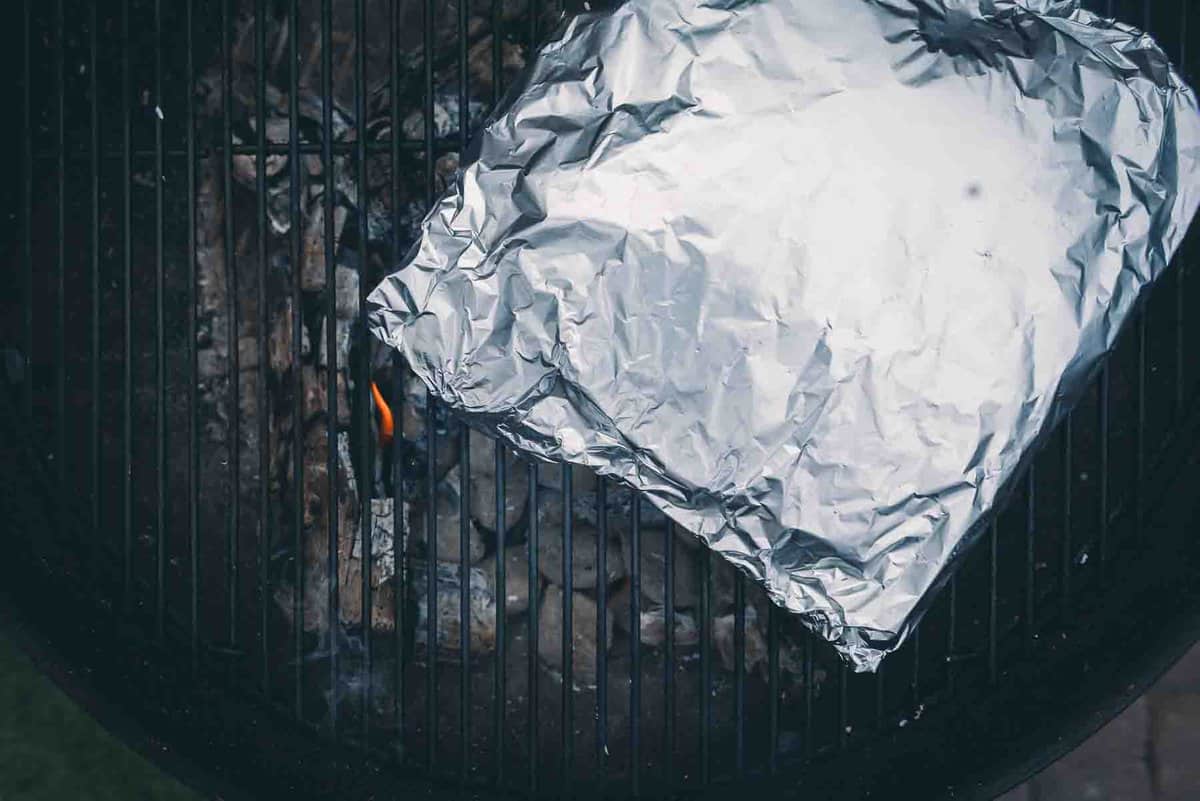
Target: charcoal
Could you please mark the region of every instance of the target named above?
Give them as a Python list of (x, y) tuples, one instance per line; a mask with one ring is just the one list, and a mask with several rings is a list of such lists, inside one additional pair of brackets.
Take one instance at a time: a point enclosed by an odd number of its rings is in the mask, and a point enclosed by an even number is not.
[[(470, 485), (472, 518), (481, 529), (494, 534), (496, 527), (496, 468), (494, 440), (471, 429), (469, 433), (469, 446), (471, 455)], [(506, 533), (514, 530), (522, 523), (527, 512), (528, 500), (528, 471), (525, 462), (517, 458), (512, 449), (505, 447), (504, 452), (505, 480), (504, 508)]]
[[(572, 596), (572, 649), (571, 660), (574, 684), (585, 686), (594, 686), (596, 682), (597, 643), (596, 639), (598, 615), (596, 602), (586, 594), (576, 592)], [(562, 645), (564, 635), (563, 626), (563, 590), (556, 585), (551, 584), (544, 590), (539, 615), (538, 654), (544, 664), (552, 670), (559, 673), (563, 670)], [(612, 622), (610, 618), (607, 623), (603, 647), (607, 650), (612, 644)]]
[[(312, 421), (323, 418), (328, 411), (328, 373), (325, 368), (306, 365), (302, 366), (303, 391), (302, 409), (305, 421)], [(348, 425), (351, 419), (351, 410), (344, 372), (339, 370), (336, 376), (337, 390), (337, 419), (340, 426)]]
[[(307, 217), (308, 221), (303, 239), (301, 286), (305, 291), (316, 291), (324, 288), (326, 279), (325, 242), (325, 205), (321, 197), (309, 203)], [(339, 205), (334, 205), (333, 236), (335, 250), (339, 241), (348, 215), (346, 207)]]
[[(523, 614), (529, 608), (529, 581), (527, 551), (525, 546), (515, 545), (506, 548), (504, 552), (505, 564), (505, 580), (504, 587), (505, 613), (510, 616)], [(497, 593), (495, 562), (494, 555), (480, 566), (487, 575), (493, 593)]]
[[(639, 639), (642, 644), (653, 647), (661, 647), (667, 640), (667, 615), (664, 607), (655, 605), (648, 609), (640, 612), (640, 626)], [(692, 648), (698, 645), (700, 637), (699, 625), (694, 615), (689, 611), (675, 611), (673, 618), (673, 637), (675, 646), (681, 648)]]
[[(460, 470), (455, 466), (438, 485), (436, 514), (437, 536), (437, 560), (443, 562), (457, 562), (461, 560)], [(485, 541), (477, 526), (468, 520), (468, 561), (473, 564), (483, 559), (486, 549)], [(411, 540), (417, 544), (424, 545), (427, 541), (426, 503), (422, 502), (416, 508), (412, 518)]]
[[(658, 648), (665, 644), (667, 635), (666, 610), (661, 604), (645, 604), (639, 610), (638, 640), (641, 644), (650, 648)], [(692, 648), (698, 645), (700, 637), (700, 625), (696, 614), (689, 610), (681, 610), (677, 608), (674, 615), (674, 645), (679, 648)], [(609, 614), (618, 629), (628, 634), (630, 633), (630, 583), (626, 581), (619, 584), (609, 597)]]
[[(575, 590), (595, 589), (598, 580), (597, 545), (598, 536), (596, 529), (589, 524), (580, 522), (574, 525), (572, 533), (572, 580)], [(539, 557), (538, 567), (543, 579), (558, 585), (564, 585), (564, 570), (563, 561), (564, 541), (561, 530), (544, 530), (539, 533), (538, 545)], [(625, 563), (618, 538), (610, 537), (606, 559), (607, 583), (611, 584), (626, 576)]]
[[(768, 647), (758, 613), (754, 606), (745, 606), (744, 666), (747, 673), (757, 668), (765, 671), (768, 657)], [(734, 672), (736, 668), (737, 657), (736, 640), (736, 614), (726, 614), (712, 620), (711, 629), (712, 641), (719, 657), (721, 666), (727, 671)]]
[[(349, 364), (349, 355), (352, 343), (353, 332), (355, 323), (350, 319), (337, 318), (335, 322), (335, 331), (336, 365), (340, 370), (345, 371)], [(318, 364), (323, 367), (327, 366), (327, 339), (326, 328), (327, 320), (323, 317), (321, 325), (318, 343)]]
[[(394, 524), (391, 498), (371, 500), (371, 590), (371, 625), (373, 630), (389, 631), (395, 628), (393, 589), (394, 557)], [(362, 625), (362, 578), (364, 567), (361, 530), (357, 525), (348, 535), (339, 538), (339, 594), (341, 601), (340, 614), (342, 622), (352, 625)]]
[[(665, 545), (667, 536), (673, 536), (676, 542), (673, 552), (674, 588), (674, 604), (676, 608), (689, 608), (698, 605), (700, 586), (699, 553), (692, 547), (679, 547), (679, 540), (692, 535), (678, 531), (672, 535), (661, 529), (643, 529), (641, 533), (640, 554), (640, 585), (642, 596), (653, 604), (662, 605), (665, 601), (666, 576), (665, 565)], [(627, 535), (621, 539), (625, 560), (630, 561), (631, 537)]]
[[(435, 601), (436, 659), (440, 661), (461, 661), (461, 573), (459, 565), (438, 562), (435, 571)], [(495, 650), (496, 620), (495, 600), (485, 573), (478, 568), (470, 567), (468, 571), (468, 649), (470, 654), (488, 654)], [(408, 585), (416, 610), (415, 641), (418, 647), (418, 657), (428, 658), (428, 563), (418, 559), (411, 562)]]

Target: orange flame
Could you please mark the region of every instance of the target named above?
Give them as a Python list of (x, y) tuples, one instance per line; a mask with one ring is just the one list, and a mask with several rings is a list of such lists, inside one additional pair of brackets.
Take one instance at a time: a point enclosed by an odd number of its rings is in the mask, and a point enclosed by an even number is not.
[(375, 382), (371, 382), (371, 389), (373, 398), (379, 412), (379, 442), (381, 446), (386, 446), (392, 442), (394, 435), (394, 422), (391, 410)]

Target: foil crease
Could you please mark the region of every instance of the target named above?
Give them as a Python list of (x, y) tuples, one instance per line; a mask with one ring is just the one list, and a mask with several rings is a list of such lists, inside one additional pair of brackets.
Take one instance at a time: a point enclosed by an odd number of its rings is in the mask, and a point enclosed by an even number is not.
[(1196, 208), (1200, 126), (1196, 99), (1149, 36), (1059, 0), (631, 0), (613, 12), (576, 16), (548, 43), (474, 143), (470, 163), (427, 216), (409, 259), (369, 297), (369, 325), (437, 394), (480, 426), (535, 455), (582, 464), (627, 483), (757, 581), (860, 670), (871, 670), (905, 639), (923, 605), (1030, 449), (1081, 391), (1145, 288), (1164, 271)]

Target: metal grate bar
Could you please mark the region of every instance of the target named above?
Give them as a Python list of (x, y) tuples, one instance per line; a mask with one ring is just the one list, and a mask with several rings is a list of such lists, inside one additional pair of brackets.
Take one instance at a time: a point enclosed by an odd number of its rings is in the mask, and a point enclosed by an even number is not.
[(712, 604), (711, 599), (711, 550), (705, 547), (701, 549), (700, 580), (700, 695), (699, 712), (700, 717), (699, 736), (700, 781), (704, 785), (708, 785), (710, 780), (711, 696), (712, 692), (711, 637)]
[(429, 774), (433, 773), (436, 765), (438, 728), (436, 711), (437, 681), (436, 665), (438, 608), (437, 589), (437, 513), (438, 503), (437, 480), (437, 445), (434, 397), (431, 392), (427, 392), (425, 425), (427, 442), (425, 534), (426, 546), (426, 729), (427, 748), (426, 761)]
[[(573, 643), (573, 592), (574, 588), (573, 563), (573, 491), (572, 470), (570, 464), (562, 463), (561, 476), (563, 513), (562, 572), (563, 581), (562, 638), (561, 646), (562, 652), (563, 678), (561, 692), (561, 721), (563, 750), (561, 756), (561, 765), (563, 781), (562, 794), (570, 796), (571, 777), (574, 761), (573, 702)], [(603, 583), (604, 577), (597, 575), (597, 583)], [(604, 639), (598, 642), (597, 648), (603, 648)]]
[(528, 555), (529, 625), (527, 663), (528, 675), (529, 723), (527, 744), (529, 761), (529, 794), (536, 796), (538, 792), (538, 738), (539, 734), (538, 667), (539, 620), (538, 599), (539, 572), (538, 565), (539, 532), (538, 509), (538, 465), (532, 461), (528, 467), (528, 511), (529, 525), (527, 547)]
[(126, 617), (133, 611), (133, 512), (132, 477), (132, 404), (133, 390), (132, 367), (132, 168), (130, 154), (132, 147), (131, 100), (133, 91), (130, 64), (132, 45), (130, 34), (131, 0), (123, 0), (121, 23), (122, 54), (121, 61), (123, 142), (124, 154), (122, 169), (122, 240), (123, 260), (122, 311), (123, 338), (122, 445), (122, 606)]
[[(1174, 288), (1176, 321), (1174, 336), (1175, 356), (1174, 360), (1175, 376), (1175, 386), (1174, 407), (1176, 421), (1182, 421), (1186, 413), (1187, 383), (1187, 373), (1185, 363), (1185, 336), (1187, 321), (1185, 294), (1188, 273), (1196, 250), (1193, 237), (1185, 241), (1181, 256), (1176, 263), (1176, 287)], [(1177, 22), (1179, 26), (1179, 51), (1177, 55), (1179, 68), (1186, 74), (1191, 72), (1189, 40), (1189, 31), (1191, 20), (1189, 14), (1190, 2), (1180, 2)]]
[[(391, 483), (390, 492), (393, 503), (393, 599), (395, 660), (393, 669), (395, 686), (393, 704), (398, 749), (402, 760), (407, 751), (405, 745), (406, 725), (406, 709), (405, 698), (407, 683), (405, 679), (406, 653), (406, 616), (407, 580), (409, 575), (408, 544), (409, 531), (405, 528), (403, 473), (403, 427), (405, 399), (403, 377), (403, 360), (397, 351), (392, 353), (392, 388), (395, 401), (395, 419), (402, 421), (395, 432), (391, 452)], [(399, 196), (394, 178), (392, 190), (394, 198)]]
[(423, 34), (424, 102), (423, 111), (424, 133), (423, 152), (425, 171), (425, 198), (427, 207), (432, 207), (435, 200), (435, 160), (433, 145), (435, 139), (434, 120), (434, 60), (433, 0), (425, 0), (423, 7)]
[[(436, 637), (436, 577), (437, 487), (434, 421), (436, 410), (432, 393), (427, 393), (425, 424), (428, 438), (426, 491), (427, 599), (426, 710), (427, 766), (431, 774), (436, 763), (437, 733), (435, 702), (437, 682), (435, 659)], [(426, 206), (432, 206), (434, 199), (434, 164), (432, 146), (434, 135), (433, 108), (434, 104), (433, 49), (433, 0), (423, 2), (422, 43), (424, 79), (423, 118)]]
[[(1181, 251), (1182, 257), (1176, 266), (1175, 273), (1176, 285), (1174, 289), (1176, 321), (1174, 336), (1175, 355), (1174, 360), (1175, 378), (1174, 413), (1176, 421), (1184, 420), (1187, 410), (1187, 374), (1185, 358), (1185, 341), (1187, 322), (1185, 295), (1190, 260), (1195, 252), (1195, 246), (1188, 240)], [(1186, 25), (1186, 10), (1183, 17)]]
[(768, 773), (773, 776), (778, 769), (780, 688), (779, 683), (779, 607), (771, 602), (768, 613), (768, 676), (769, 708), (768, 731)]
[(838, 735), (838, 748), (844, 751), (848, 746), (850, 730), (849, 717), (849, 703), (848, 694), (849, 672), (845, 663), (839, 660), (838, 667)]
[(468, 22), (469, 0), (460, 0), (457, 4), (458, 13), (457, 22), (458, 47), (457, 51), (458, 85), (458, 111), (459, 115), (458, 126), (460, 153), (460, 159), (465, 158), (465, 153), (471, 136), (469, 106), (468, 35)]
[(746, 771), (745, 750), (745, 645), (746, 641), (745, 626), (745, 575), (738, 569), (734, 587), (734, 637), (735, 669), (734, 687), (735, 695), (735, 765), (736, 773), (739, 778), (744, 776)]
[(665, 787), (669, 793), (674, 782), (675, 708), (674, 670), (675, 666), (674, 641), (675, 637), (675, 530), (673, 522), (668, 522), (664, 536), (664, 608), (665, 630), (663, 675), (664, 693), (664, 727), (663, 734)]
[(803, 654), (804, 706), (805, 707), (803, 745), (806, 759), (811, 759), (815, 752), (814, 735), (814, 672), (813, 668), (814, 660), (814, 636), (807, 632), (804, 637)]
[[(405, 746), (406, 724), (405, 638), (408, 543), (404, 512), (404, 405), (406, 398), (404, 382), (404, 363), (398, 351), (393, 350), (391, 355), (392, 399), (395, 409), (394, 420), (398, 421), (391, 447), (391, 485), (389, 489), (392, 501), (393, 537), (393, 603), (395, 659), (393, 669), (394, 688), (393, 709), (398, 751), (402, 756), (408, 752)], [(390, 156), (390, 189), (393, 233), (391, 259), (394, 264), (400, 263), (402, 251), (398, 232), (401, 226), (401, 216), (399, 212), (401, 157), (397, 139), (392, 136)], [(401, 19), (397, 3), (389, 3), (389, 76), (399, 76), (401, 68), (399, 53), (400, 45)], [(398, 80), (389, 80), (389, 119), (391, 131), (397, 131), (400, 125)], [(293, 134), (289, 141), (296, 141)]]
[[(530, 542), (530, 621), (530, 694), (531, 744), (536, 747), (530, 749), (530, 788), (533, 795), (538, 793), (538, 760), (536, 748), (537, 738), (537, 670), (536, 670), (538, 634), (537, 620), (534, 603), (534, 588), (537, 584), (536, 555), (538, 530), (535, 504), (530, 514), (531, 522), (530, 527), (532, 538)], [(537, 21), (540, 10), (540, 0), (530, 0), (529, 60), (531, 61), (539, 38)], [(531, 467), (529, 487), (531, 501), (535, 496), (537, 484), (537, 467), (535, 463)], [(570, 553), (564, 552), (564, 562), (570, 561)], [(463, 106), (460, 102), (460, 114), (463, 113)], [(564, 619), (564, 631), (568, 622)]]
[[(336, 334), (336, 308), (335, 183), (333, 154), (330, 146), (333, 135), (332, 103), (326, 101), (322, 106), (323, 169), (325, 300), (324, 318), (327, 390), (327, 407), (326, 414), (328, 501), (326, 513), (328, 532), (327, 596), (328, 612), (330, 703), (328, 713), (328, 727), (334, 738), (338, 735), (339, 630), (340, 626), (338, 569), (338, 474), (339, 456), (337, 422), (339, 416), (337, 390), (338, 352)], [(322, 97), (332, 98), (332, 0), (321, 0), (321, 67)], [(431, 561), (430, 574), (432, 580), (434, 567)], [(431, 429), (431, 454), (433, 449), (433, 435)], [(436, 640), (430, 640), (431, 649)]]
[(597, 627), (596, 631), (597, 653), (597, 682), (595, 716), (596, 726), (596, 761), (599, 786), (603, 787), (606, 776), (608, 751), (607, 742), (607, 648), (602, 646), (607, 642), (608, 622), (607, 562), (608, 550), (607, 480), (599, 476), (596, 489), (596, 503), (598, 511), (597, 552)]
[(221, 17), (222, 39), (222, 65), (223, 181), (222, 190), (225, 231), (225, 268), (227, 276), (229, 414), (227, 455), (228, 463), (228, 510), (226, 550), (227, 636), (229, 649), (236, 649), (238, 639), (239, 555), (238, 541), (240, 492), (240, 396), (238, 330), (238, 283), (233, 205), (232, 103), (233, 89), (232, 39), (233, 15), (230, 0), (223, 0)]
[(1031, 643), (1036, 633), (1036, 541), (1037, 537), (1036, 514), (1037, 507), (1036, 490), (1036, 472), (1032, 462), (1025, 475), (1026, 493), (1025, 516), (1025, 574), (1024, 615), (1026, 642)]
[[(494, 735), (496, 754), (495, 785), (503, 788), (505, 753), (504, 723), (506, 702), (505, 681), (505, 607), (506, 595), (505, 572), (506, 561), (505, 540), (506, 529), (504, 487), (505, 475), (504, 447), (496, 441), (496, 510), (497, 552), (496, 556), (497, 594), (497, 632), (495, 682), (493, 700), (495, 712)], [(493, 108), (497, 105), (502, 94), (501, 42), (502, 28), (501, 0), (491, 0)], [(605, 716), (604, 697), (604, 648), (597, 648), (600, 663), (597, 703), (600, 710), (598, 726), (603, 733)], [(599, 580), (599, 643), (605, 630), (604, 582)], [(599, 546), (601, 550), (600, 576), (605, 575), (603, 557), (607, 515), (601, 511)], [(531, 615), (537, 615), (533, 610), (535, 586), (531, 581), (529, 589)], [(564, 564), (570, 561), (569, 551), (564, 551)], [(460, 112), (466, 106), (460, 99)], [(467, 127), (460, 122), (460, 131)], [(603, 492), (603, 480), (598, 491)], [(536, 514), (532, 523), (536, 527)], [(604, 509), (602, 499), (599, 508)]]
[[(1145, 486), (1147, 451), (1146, 423), (1147, 401), (1147, 375), (1150, 369), (1147, 351), (1148, 328), (1151, 320), (1151, 306), (1144, 294), (1141, 298), (1141, 310), (1136, 323), (1137, 350), (1135, 478), (1131, 499), (1134, 505), (1134, 537), (1141, 543), (1145, 519)], [(1152, 20), (1152, 0), (1142, 0), (1142, 29), (1150, 32)]]
[(163, 101), (162, 34), (162, 19), (161, 0), (154, 0), (154, 99), (156, 112), (154, 116), (155, 158), (155, 368), (155, 463), (156, 481), (155, 504), (155, 633), (160, 645), (165, 642), (166, 593), (165, 586), (166, 551), (166, 496), (168, 492), (166, 454), (167, 442), (166, 415), (165, 314), (164, 206), (163, 119), (161, 107)]
[(949, 578), (948, 587), (949, 619), (947, 625), (946, 637), (947, 687), (952, 691), (955, 685), (957, 669), (956, 649), (957, 641), (958, 595), (957, 587), (958, 581), (957, 572)]
[[(1109, 479), (1108, 475), (1109, 459), (1109, 398), (1110, 378), (1109, 359), (1107, 353), (1103, 358), (1099, 379), (1100, 401), (1099, 420), (1100, 464), (1101, 480), (1099, 506), (1100, 517), (1097, 550), (1097, 556), (1101, 565), (1107, 564), (1108, 554), (1109, 508)], [(1115, 17), (1115, 0), (1107, 0), (1106, 15), (1110, 18)]]
[(1099, 522), (1097, 556), (1102, 565), (1107, 562), (1110, 506), (1109, 452), (1110, 438), (1110, 384), (1111, 374), (1109, 363), (1106, 357), (1099, 375), (1099, 407), (1098, 426), (1100, 486), (1099, 491)]
[(641, 589), (641, 513), (639, 499), (634, 495), (631, 504), (630, 561), (630, 637), (630, 710), (629, 714), (630, 740), (630, 778), (632, 795), (640, 795), (641, 750), (640, 745), (641, 723), (640, 719), (641, 703), (641, 684), (640, 611)]
[(875, 696), (875, 720), (876, 728), (883, 728), (885, 709), (885, 685), (886, 665), (880, 665), (875, 674), (874, 680)]
[(267, 212), (266, 155), (266, 64), (267, 60), (265, 0), (255, 0), (254, 12), (256, 73), (255, 88), (256, 145), (258, 149), (255, 163), (257, 240), (258, 250), (256, 301), (258, 368), (255, 381), (256, 411), (258, 426), (258, 469), (259, 477), (257, 523), (255, 527), (258, 576), (260, 689), (264, 696), (270, 697), (268, 600), (269, 596), (268, 555), (268, 531), (270, 519), (269, 465), (270, 424), (268, 413), (265, 373), (269, 360), (267, 346), (267, 330), (269, 326), (267, 288), (269, 222)]
[(988, 544), (989, 552), (988, 556), (989, 566), (988, 613), (987, 669), (989, 683), (994, 684), (998, 676), (997, 662), (998, 640), (997, 632), (998, 570), (998, 516), (994, 515), (989, 527)]
[[(56, 206), (55, 227), (56, 233), (54, 327), (55, 379), (54, 446), (55, 473), (58, 491), (63, 492), (66, 487), (66, 469), (67, 465), (66, 442), (67, 421), (66, 416), (66, 319), (65, 315), (66, 303), (66, 222), (66, 166), (61, 154), (65, 149), (65, 24), (63, 0), (56, 0), (55, 13), (54, 57), (55, 63), (56, 143), (59, 156), (56, 167)], [(56, 516), (57, 535), (61, 542), (63, 521), (62, 516)]]
[(533, 60), (534, 55), (537, 43), (539, 39), (539, 20), (541, 9), (540, 0), (529, 0), (529, 30), (528, 34), (529, 50), (529, 61)]
[(505, 753), (506, 671), (506, 614), (507, 588), (506, 533), (507, 529), (506, 510), (506, 456), (504, 446), (497, 439), (494, 444), (495, 484), (496, 549), (495, 562), (496, 584), (496, 646), (493, 670), (493, 740), (495, 749), (494, 782), (497, 787), (502, 787), (504, 782)]
[[(469, 582), (468, 540), (470, 523), (469, 518), (469, 431), (464, 423), (461, 433), (460, 444), (460, 504), (460, 582), (462, 670), (460, 674), (460, 729), (462, 756), (460, 761), (461, 781), (465, 783), (468, 774), (469, 758), (469, 656), (468, 648), (469, 614), (467, 593)], [(458, 48), (458, 79), (460, 158), (466, 149), (469, 137), (467, 41), (468, 17), (468, 0), (459, 0), (457, 24)]]
[(90, 197), (91, 217), (90, 221), (91, 337), (89, 407), (90, 467), (89, 471), (90, 523), (91, 534), (88, 538), (88, 575), (98, 572), (98, 551), (95, 537), (102, 529), (102, 518), (100, 482), (101, 464), (100, 431), (101, 317), (100, 290), (100, 245), (99, 102), (100, 94), (97, 74), (98, 24), (97, 4), (90, 5), (88, 46), (89, 103), (90, 161)]
[(920, 689), (921, 683), (920, 668), (922, 627), (919, 623), (910, 636), (910, 640), (912, 654), (911, 671), (909, 685), (910, 702), (914, 707), (920, 703)]
[(470, 761), (470, 694), (469, 675), (471, 663), (470, 656), (470, 621), (469, 598), (470, 572), (469, 542), (471, 521), (470, 498), (470, 462), (469, 429), (463, 422), (460, 426), (459, 449), (459, 607), (459, 645), (461, 662), (459, 696), (460, 781), (465, 782), (468, 776)]
[(31, 32), (32, 0), (24, 0), (23, 11), (23, 24), (22, 103), (23, 125), (22, 194), (23, 198), (22, 235), (22, 312), (23, 372), (22, 408), (27, 420), (33, 420), (33, 396), (34, 302), (32, 242), (33, 195), (32, 191), (34, 162), (32, 156), (33, 149), (31, 91), (31, 51), (33, 47)]
[(1073, 507), (1074, 481), (1073, 438), (1074, 418), (1073, 414), (1067, 414), (1062, 426), (1063, 446), (1062, 482), (1063, 480), (1062, 533), (1060, 579), (1061, 606), (1064, 623), (1069, 619), (1071, 607), (1071, 591), (1073, 552)]
[(491, 43), (491, 57), (492, 105), (493, 111), (497, 108), (503, 95), (503, 71), (502, 66), (503, 50), (502, 46), (503, 38), (503, 18), (501, 4), (501, 0), (491, 0), (490, 10), (492, 34)]
[[(355, 393), (356, 401), (355, 411), (359, 450), (358, 459), (360, 514), (359, 533), (361, 553), (360, 573), (362, 637), (361, 735), (364, 745), (369, 745), (370, 736), (372, 688), (373, 632), (372, 583), (373, 544), (372, 499), (374, 495), (374, 456), (370, 431), (370, 411), (372, 407), (370, 342), (364, 337), (359, 348)], [(370, 200), (367, 173), (367, 159), (365, 121), (368, 88), (366, 58), (366, 17), (363, 0), (356, 0), (354, 10), (355, 133), (357, 173), (356, 177), (357, 195), (359, 294), (357, 300), (359, 321), (365, 321), (369, 266), (367, 212)]]
[(289, 208), (289, 232), (288, 255), (291, 274), (292, 336), (290, 359), (292, 363), (292, 522), (293, 578), (294, 584), (292, 616), (294, 630), (292, 646), (295, 718), (304, 719), (304, 533), (304, 491), (305, 483), (304, 460), (303, 410), (304, 383), (301, 362), (301, 345), (303, 337), (303, 309), (301, 268), (301, 168), (298, 147), (299, 113), (299, 0), (290, 0), (287, 15), (288, 54)]
[[(1146, 423), (1147, 395), (1146, 378), (1149, 368), (1147, 353), (1147, 332), (1150, 315), (1150, 307), (1148, 303), (1143, 303), (1136, 324), (1137, 367), (1136, 388), (1136, 412), (1135, 479), (1132, 491), (1132, 501), (1134, 505), (1134, 536), (1141, 542), (1144, 523), (1144, 486), (1146, 471)], [(1149, 13), (1147, 5), (1147, 18)]]
[(199, 623), (199, 538), (200, 534), (199, 511), (199, 452), (198, 395), (199, 373), (197, 347), (198, 325), (197, 312), (197, 184), (196, 129), (194, 93), (196, 78), (195, 55), (195, 27), (194, 0), (187, 0), (185, 9), (186, 85), (186, 137), (188, 157), (187, 176), (188, 209), (187, 216), (187, 277), (186, 300), (187, 304), (188, 414), (187, 445), (189, 584), (189, 651), (190, 667), (193, 678), (199, 675), (200, 628)]

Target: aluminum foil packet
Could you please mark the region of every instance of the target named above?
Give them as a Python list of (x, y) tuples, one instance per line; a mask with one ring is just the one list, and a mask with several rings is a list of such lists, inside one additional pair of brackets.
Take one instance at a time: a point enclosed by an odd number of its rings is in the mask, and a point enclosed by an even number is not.
[(455, 186), (428, 215), (408, 261), (370, 295), (369, 325), (441, 398), (528, 453), (589, 466), (627, 483), (757, 581), (861, 670), (873, 670), (915, 624), (916, 613), (1026, 455), (1082, 389), (1146, 286), (1164, 271), (1197, 206), (1200, 123), (1196, 98), (1149, 36), (1058, 0), (631, 0), (613, 12), (574, 17), (548, 45), (477, 139)]

